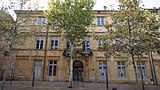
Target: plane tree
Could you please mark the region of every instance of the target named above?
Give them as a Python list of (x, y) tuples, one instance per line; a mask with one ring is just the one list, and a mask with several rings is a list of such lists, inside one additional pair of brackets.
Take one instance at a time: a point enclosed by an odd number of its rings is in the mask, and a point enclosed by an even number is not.
[[(136, 84), (138, 84), (138, 78), (136, 66), (135, 61), (136, 63), (135, 56), (145, 55), (144, 54), (144, 52), (147, 52), (149, 48), (154, 48), (155, 46), (155, 42), (157, 42), (159, 34), (155, 32), (157, 28), (159, 20), (156, 18), (159, 18), (160, 17), (152, 14), (150, 13), (154, 11), (155, 10), (149, 10), (141, 7), (140, 5), (141, 1), (139, 0), (118, 0), (118, 1), (120, 4), (118, 10), (111, 15), (112, 17), (112, 22), (108, 22), (106, 25), (106, 27), (110, 36), (114, 40), (112, 40), (118, 50), (118, 51), (115, 52), (119, 52), (124, 53), (131, 56), (131, 62), (133, 66), (136, 80)], [(141, 72), (142, 83), (143, 81), (143, 76)], [(140, 60), (141, 59), (137, 60), (140, 61)], [(118, 43), (115, 43), (116, 42)], [(144, 87), (143, 88), (144, 90)]]
[[(1, 7), (0, 8), (0, 52), (3, 54), (7, 55), (7, 61), (5, 66), (4, 64), (5, 69), (4, 70), (2, 81), (1, 83), (0, 81), (0, 90), (3, 90), (4, 84), (6, 80), (8, 77), (9, 70), (12, 66), (12, 70), (14, 67), (14, 63), (15, 61), (13, 60), (14, 50), (15, 52), (18, 45), (23, 45), (23, 44), (28, 36), (33, 35), (32, 31), (31, 33), (24, 29), (27, 26), (20, 27), (22, 26), (21, 24), (27, 21), (22, 18), (21, 18), (20, 14), (22, 10), (23, 6), (28, 0), (17, 0), (15, 1), (11, 1), (8, 3), (10, 3), (8, 7), (8, 5), (4, 5)], [(13, 12), (15, 16), (11, 16), (11, 10), (13, 15)], [(30, 16), (25, 15), (28, 16), (24, 18), (26, 18)], [(14, 11), (15, 9), (15, 13)], [(12, 77), (11, 78), (12, 80)]]
[(88, 29), (87, 31), (87, 26), (88, 26), (92, 23), (93, 17), (91, 14), (92, 13), (92, 9), (94, 5), (94, 1), (92, 0), (57, 0), (50, 0), (49, 3), (49, 9), (46, 13), (47, 18), (48, 18), (47, 22), (49, 27), (53, 30), (54, 30), (58, 33), (64, 33), (64, 37), (68, 40), (70, 41), (70, 47), (71, 47), (69, 51), (70, 53), (69, 76), (69, 88), (72, 88), (73, 86), (73, 57), (75, 53), (75, 48), (77, 44), (78, 43), (87, 35)]

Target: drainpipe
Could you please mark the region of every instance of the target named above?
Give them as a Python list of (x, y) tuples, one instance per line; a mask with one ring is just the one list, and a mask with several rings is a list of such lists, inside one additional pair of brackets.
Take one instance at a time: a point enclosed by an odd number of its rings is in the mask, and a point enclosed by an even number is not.
[(44, 61), (43, 72), (42, 81), (44, 81), (45, 77), (45, 73), (46, 65), (46, 61), (47, 55), (46, 57), (47, 53), (47, 49), (48, 39), (48, 26), (47, 24), (46, 37), (45, 44), (44, 57)]

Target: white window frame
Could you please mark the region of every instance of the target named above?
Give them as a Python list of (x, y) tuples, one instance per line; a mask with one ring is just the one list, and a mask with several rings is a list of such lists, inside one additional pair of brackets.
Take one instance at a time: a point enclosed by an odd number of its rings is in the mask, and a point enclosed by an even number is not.
[(117, 61), (117, 65), (118, 73), (118, 78), (126, 78), (126, 65), (124, 61)]
[(122, 44), (123, 40), (120, 38), (115, 38), (115, 45), (119, 45)]
[[(55, 60), (51, 60), (50, 62), (49, 60), (49, 64), (48, 67), (49, 65), (48, 74), (50, 76), (56, 76), (57, 74), (57, 61)], [(55, 69), (55, 74), (54, 72)], [(52, 65), (51, 63), (52, 61)], [(51, 69), (51, 73), (50, 71)]]
[(106, 61), (99, 61), (98, 64), (98, 74), (99, 78), (105, 78), (106, 76), (106, 70), (107, 72), (106, 68), (107, 69), (106, 65)]
[(50, 42), (50, 48), (53, 49), (58, 49), (58, 36), (52, 36)]
[[(147, 74), (145, 62), (141, 61), (141, 63), (140, 61), (138, 65), (138, 61), (137, 64), (138, 74), (138, 78), (141, 79), (140, 66), (141, 66), (143, 78), (146, 79), (147, 78)], [(140, 63), (142, 65), (139, 65)]]
[(88, 37), (84, 37), (82, 41), (82, 49), (86, 50), (89, 49), (90, 49), (90, 38)]
[(102, 17), (98, 16), (97, 19), (97, 25), (99, 26), (103, 26), (105, 23), (105, 19), (102, 15)]
[[(42, 49), (43, 49), (44, 43), (44, 37), (42, 36), (38, 36), (36, 39), (36, 49)], [(42, 44), (42, 48), (41, 47)], [(38, 41), (39, 41), (39, 42), (38, 43)]]
[(44, 17), (39, 17), (38, 20), (37, 24), (40, 25), (44, 25), (45, 21), (46, 23), (46, 18)]
[(72, 41), (68, 40), (66, 42), (66, 49), (70, 51), (71, 47), (71, 42)]
[(34, 68), (35, 72), (35, 76), (36, 78), (40, 78), (41, 74), (42, 66), (42, 60), (34, 60), (34, 64), (35, 70)]
[(103, 37), (99, 37), (98, 40), (98, 44), (99, 46), (104, 44), (105, 42)]

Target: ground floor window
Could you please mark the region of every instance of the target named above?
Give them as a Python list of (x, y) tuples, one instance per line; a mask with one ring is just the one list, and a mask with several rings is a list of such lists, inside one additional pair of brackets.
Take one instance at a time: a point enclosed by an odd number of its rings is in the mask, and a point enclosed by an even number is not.
[(106, 74), (106, 62), (104, 61), (99, 61), (98, 72), (99, 70), (99, 78), (105, 78)]
[(147, 77), (146, 73), (147, 75), (146, 69), (145, 62), (137, 62), (138, 72), (138, 77), (141, 78), (141, 75), (140, 68), (142, 71), (143, 78), (146, 78)]
[(119, 61), (117, 62), (118, 72), (118, 77), (121, 78), (125, 78), (126, 76), (126, 66), (124, 61)]
[(49, 61), (49, 76), (56, 76), (57, 66), (57, 61)]
[(36, 60), (34, 61), (35, 65), (35, 76), (36, 78), (40, 78), (41, 74), (42, 61), (40, 60)]

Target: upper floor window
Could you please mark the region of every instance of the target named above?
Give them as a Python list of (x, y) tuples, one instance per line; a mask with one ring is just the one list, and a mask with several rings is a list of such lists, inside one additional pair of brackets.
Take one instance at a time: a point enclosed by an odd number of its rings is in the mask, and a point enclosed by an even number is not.
[(100, 26), (104, 25), (104, 17), (97, 17), (97, 25)]
[(82, 41), (82, 49), (85, 50), (90, 48), (90, 41), (89, 37), (84, 37)]
[(46, 23), (46, 18), (44, 17), (39, 17), (38, 19), (38, 23), (36, 24), (40, 25), (44, 25), (45, 21)]
[(50, 44), (51, 48), (52, 49), (57, 49), (58, 47), (58, 36), (52, 36), (51, 39), (51, 43), (50, 41), (51, 45)]
[(146, 68), (145, 63), (146, 62), (137, 62), (138, 72), (138, 77), (141, 78), (141, 71), (142, 69), (142, 74), (143, 78), (146, 78), (147, 76)]
[(38, 38), (37, 36), (36, 43), (36, 49), (43, 49), (44, 39), (44, 37), (40, 36)]
[(67, 40), (66, 47), (67, 50), (70, 50), (71, 48), (71, 44), (70, 40)]
[(119, 45), (122, 44), (123, 40), (120, 38), (115, 38), (115, 45)]
[(57, 67), (57, 61), (49, 61), (49, 76), (56, 76), (56, 73), (57, 69), (56, 71)]
[(104, 38), (103, 37), (99, 37), (98, 40), (98, 44), (99, 46), (104, 44)]
[(157, 11), (153, 10), (155, 11), (151, 11), (150, 14), (157, 14), (159, 12)]
[(121, 78), (125, 78), (126, 76), (126, 66), (124, 61), (119, 61), (117, 62), (118, 72), (118, 77)]
[(99, 69), (98, 67), (99, 78), (105, 78), (106, 74), (106, 62), (104, 61), (99, 61), (99, 67), (98, 65)]

